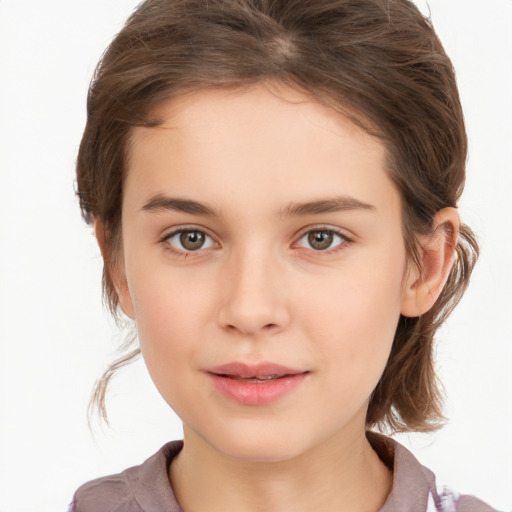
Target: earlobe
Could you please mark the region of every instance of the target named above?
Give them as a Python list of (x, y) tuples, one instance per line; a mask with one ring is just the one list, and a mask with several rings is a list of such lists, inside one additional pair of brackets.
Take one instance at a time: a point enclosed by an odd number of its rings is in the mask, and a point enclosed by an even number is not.
[(454, 262), (456, 246), (458, 239), (460, 218), (457, 210), (451, 207), (440, 210), (435, 217), (431, 233), (419, 236), (420, 247), (419, 252), (421, 268), (412, 263), (406, 279), (401, 311), (402, 315), (409, 317), (417, 317), (429, 311), (440, 295), (447, 280)]
[(127, 316), (133, 319), (135, 318), (134, 310), (132, 302), (121, 255), (114, 260), (112, 257), (112, 252), (108, 242), (104, 223), (99, 219), (94, 218), (94, 232), (104, 261), (105, 271), (109, 273), (110, 279), (114, 286), (116, 291), (121, 309)]

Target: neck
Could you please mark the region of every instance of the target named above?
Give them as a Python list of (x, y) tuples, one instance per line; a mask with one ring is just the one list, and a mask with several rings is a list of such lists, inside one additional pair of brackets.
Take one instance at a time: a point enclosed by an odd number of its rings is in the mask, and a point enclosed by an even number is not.
[(377, 512), (384, 502), (392, 487), (392, 473), (379, 458), (369, 443), (363, 430), (360, 435), (336, 436), (293, 459), (275, 462), (259, 462), (240, 460), (225, 456), (192, 431), (185, 429), (185, 439), (184, 448), (172, 463), (170, 469), (170, 479), (176, 498), (185, 512), (217, 512), (234, 509), (240, 512), (287, 511), (302, 512), (314, 510), (321, 512), (348, 510), (355, 512)]

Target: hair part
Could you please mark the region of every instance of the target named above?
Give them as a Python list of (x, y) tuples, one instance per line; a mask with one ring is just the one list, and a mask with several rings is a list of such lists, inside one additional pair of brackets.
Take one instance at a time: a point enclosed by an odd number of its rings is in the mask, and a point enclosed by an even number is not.
[[(186, 92), (210, 88), (241, 88), (263, 83), (280, 83), (309, 94), (311, 98), (340, 112), (385, 143), (388, 153), (387, 171), (401, 193), (404, 241), (409, 257), (419, 265), (418, 235), (430, 233), (435, 214), (444, 207), (456, 207), (464, 186), (467, 139), (453, 67), (430, 23), (409, 0), (203, 0), (147, 0), (138, 7), (103, 55), (90, 86), (87, 107), (88, 117), (77, 160), (77, 181), (81, 210), (86, 221), (101, 220), (106, 230), (103, 279), (104, 298), (111, 312), (118, 318), (118, 297), (111, 277), (121, 250), (121, 214), (123, 187), (128, 163), (130, 133), (135, 126), (157, 126), (163, 121), (149, 116), (158, 103)], [(400, 317), (388, 364), (370, 400), (366, 427), (395, 431), (432, 431), (443, 425), (442, 395), (434, 366), (434, 336), (464, 293), (478, 255), (478, 244), (470, 228), (462, 224), (456, 250), (456, 259), (444, 289), (433, 307), (419, 318)], [(111, 364), (97, 383), (91, 401), (106, 421), (105, 392), (115, 371), (141, 355), (137, 347)]]

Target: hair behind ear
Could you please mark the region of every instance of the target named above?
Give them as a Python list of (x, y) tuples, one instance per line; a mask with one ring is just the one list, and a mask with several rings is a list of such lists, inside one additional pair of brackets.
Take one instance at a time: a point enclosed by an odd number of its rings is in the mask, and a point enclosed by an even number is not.
[(131, 318), (134, 317), (133, 309), (124, 271), (120, 240), (111, 236), (104, 222), (100, 219), (95, 217), (93, 221), (95, 237), (99, 245), (103, 260), (103, 270), (102, 279), (103, 295), (104, 301), (107, 307), (113, 315), (117, 324), (122, 323), (119, 314), (119, 308), (120, 306), (125, 315)]
[[(95, 216), (93, 219), (94, 233), (103, 258), (103, 274), (102, 278), (104, 302), (113, 315), (118, 325), (125, 328), (129, 333), (125, 341), (118, 349), (118, 353), (122, 354), (107, 367), (101, 376), (96, 382), (89, 401), (87, 416), (89, 428), (91, 430), (91, 422), (94, 411), (98, 412), (100, 419), (110, 426), (105, 402), (108, 387), (111, 380), (119, 369), (136, 361), (141, 356), (141, 351), (137, 343), (137, 333), (133, 324), (128, 325), (119, 315), (119, 306), (121, 302), (119, 298), (119, 290), (122, 284), (116, 281), (121, 264), (117, 251), (121, 251), (119, 241), (109, 236), (105, 223)], [(126, 353), (129, 348), (133, 349)]]
[(426, 432), (438, 430), (447, 422), (442, 412), (443, 392), (435, 370), (434, 350), (434, 338), (437, 331), (453, 310), (462, 297), (469, 283), (470, 277), (479, 255), (479, 247), (473, 231), (467, 225), (459, 224), (459, 236), (454, 249), (454, 261), (443, 288), (432, 307), (420, 316), (412, 317), (401, 315), (389, 359), (382, 376), (371, 397), (366, 420), (367, 428), (375, 428), (389, 432), (407, 432), (411, 431)]

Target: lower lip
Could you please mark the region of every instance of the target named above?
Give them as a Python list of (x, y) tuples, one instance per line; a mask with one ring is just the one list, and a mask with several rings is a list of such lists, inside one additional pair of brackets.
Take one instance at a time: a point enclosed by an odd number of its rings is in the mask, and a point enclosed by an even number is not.
[(252, 382), (227, 377), (215, 374), (208, 373), (218, 391), (228, 398), (244, 405), (265, 405), (276, 401), (292, 391), (304, 381), (308, 374), (304, 373), (288, 376), (268, 381)]

